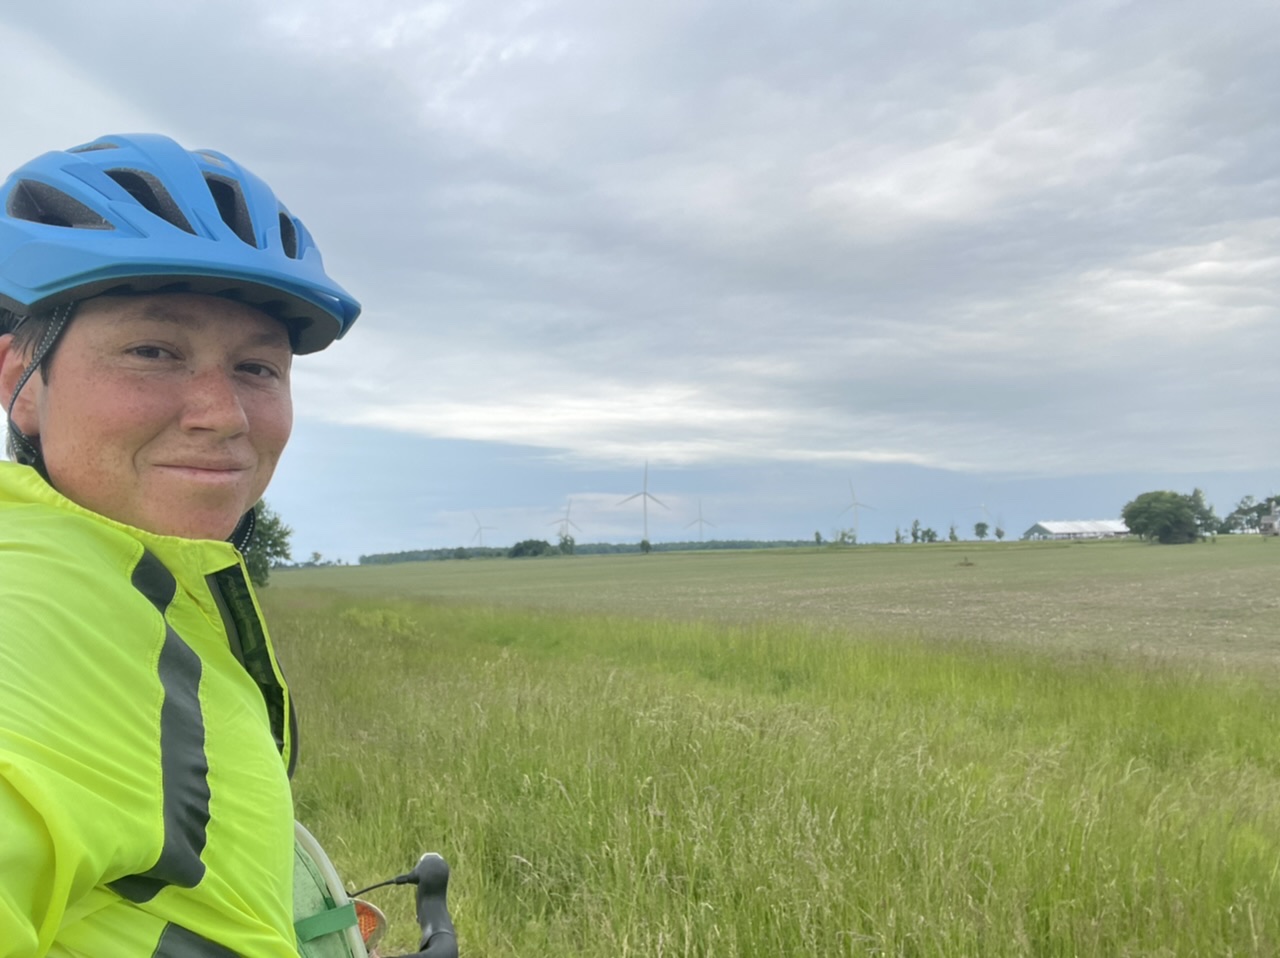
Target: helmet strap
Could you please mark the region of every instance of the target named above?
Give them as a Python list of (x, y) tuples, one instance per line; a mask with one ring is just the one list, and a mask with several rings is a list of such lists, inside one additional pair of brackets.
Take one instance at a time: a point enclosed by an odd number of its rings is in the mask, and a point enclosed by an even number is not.
[(256, 526), (256, 510), (251, 507), (241, 518), (232, 534), (227, 540), (238, 550), (243, 553), (247, 548), (253, 536)]
[[(29, 437), (16, 426), (13, 419), (13, 410), (21, 391), (33, 374), (48, 358), (74, 314), (77, 304), (73, 302), (60, 305), (53, 310), (48, 323), (8, 403), (8, 433), (6, 445), (9, 456), (16, 462), (33, 466), (44, 476), (45, 472), (38, 436)], [(30, 318), (24, 316), (13, 328), (19, 327)]]

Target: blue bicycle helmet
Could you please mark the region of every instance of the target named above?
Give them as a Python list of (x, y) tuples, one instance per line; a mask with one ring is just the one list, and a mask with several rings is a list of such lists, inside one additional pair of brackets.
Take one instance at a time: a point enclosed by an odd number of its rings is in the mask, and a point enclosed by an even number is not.
[(18, 315), (30, 315), (105, 293), (194, 292), (229, 297), (263, 310), (289, 326), (296, 353), (317, 352), (345, 334), (359, 315), (359, 304), (325, 273), (320, 253), (305, 226), (284, 207), (264, 181), (221, 153), (206, 150), (188, 151), (165, 135), (108, 136), (66, 151), (46, 153), (15, 171), (0, 187), (0, 306)]

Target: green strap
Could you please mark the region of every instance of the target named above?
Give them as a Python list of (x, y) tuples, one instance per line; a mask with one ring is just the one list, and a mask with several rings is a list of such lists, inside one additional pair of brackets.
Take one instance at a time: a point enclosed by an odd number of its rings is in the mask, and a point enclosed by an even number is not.
[(339, 931), (357, 924), (358, 920), (354, 902), (349, 902), (343, 906), (329, 909), (295, 922), (295, 931), (300, 942), (308, 942), (327, 934)]

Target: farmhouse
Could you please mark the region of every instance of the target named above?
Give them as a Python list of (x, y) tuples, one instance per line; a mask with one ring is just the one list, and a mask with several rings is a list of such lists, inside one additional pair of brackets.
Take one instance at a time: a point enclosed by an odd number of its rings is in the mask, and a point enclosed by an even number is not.
[(1037, 522), (1021, 536), (1025, 540), (1030, 539), (1043, 540), (1112, 538), (1129, 535), (1129, 531), (1122, 520), (1114, 519), (1102, 520), (1050, 521)]
[(1273, 536), (1280, 535), (1280, 515), (1277, 511), (1277, 505), (1273, 503), (1269, 514), (1260, 517), (1258, 525), (1258, 530), (1259, 534)]

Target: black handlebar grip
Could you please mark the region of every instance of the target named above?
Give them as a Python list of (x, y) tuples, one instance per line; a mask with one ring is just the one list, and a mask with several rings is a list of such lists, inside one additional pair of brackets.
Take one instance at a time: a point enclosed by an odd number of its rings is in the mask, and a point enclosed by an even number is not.
[(420, 950), (414, 958), (458, 958), (459, 953), (455, 929), (448, 910), (446, 898), (450, 870), (448, 865), (440, 855), (435, 853), (426, 853), (420, 859), (412, 871), (417, 878), (416, 893), (416, 912), (422, 935), (419, 946)]

